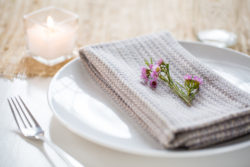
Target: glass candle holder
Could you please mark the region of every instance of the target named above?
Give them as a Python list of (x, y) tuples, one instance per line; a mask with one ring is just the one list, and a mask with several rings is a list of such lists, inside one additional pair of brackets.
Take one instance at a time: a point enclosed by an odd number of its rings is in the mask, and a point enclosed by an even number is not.
[(75, 44), (77, 36), (78, 22), (78, 15), (60, 8), (52, 7), (47, 7), (49, 8), (44, 8), (28, 14), (24, 15), (24, 23), (25, 27), (27, 48), (28, 54), (38, 61), (42, 63), (47, 65), (52, 66), (72, 57), (74, 48), (75, 48)]

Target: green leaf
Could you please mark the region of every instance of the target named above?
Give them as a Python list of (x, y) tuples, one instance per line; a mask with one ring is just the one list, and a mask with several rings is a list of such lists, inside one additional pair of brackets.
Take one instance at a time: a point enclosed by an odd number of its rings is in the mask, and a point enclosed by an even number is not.
[(149, 67), (149, 61), (148, 63), (147, 59), (144, 59), (145, 64)]
[(178, 82), (176, 81), (177, 84), (184, 89), (186, 88)]

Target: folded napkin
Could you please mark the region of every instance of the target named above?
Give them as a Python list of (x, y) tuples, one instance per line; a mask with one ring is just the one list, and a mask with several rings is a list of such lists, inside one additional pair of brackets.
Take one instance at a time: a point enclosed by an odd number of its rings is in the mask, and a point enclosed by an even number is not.
[[(88, 68), (90, 73), (99, 84), (123, 109), (136, 122), (145, 130), (167, 148), (176, 148), (180, 147), (195, 148), (200, 148), (231, 139), (249, 133), (250, 129), (250, 95), (233, 86), (224, 79), (215, 73), (186, 50), (167, 32), (146, 35), (126, 40), (83, 47), (79, 52), (84, 63)], [(170, 72), (172, 77), (177, 81), (184, 83), (183, 75), (190, 74), (199, 76), (204, 79), (199, 92), (193, 102), (191, 107), (187, 105), (176, 95), (172, 91), (164, 82), (159, 82), (157, 89), (152, 89), (142, 84), (140, 76), (141, 72), (141, 67), (145, 66), (144, 59), (149, 60), (151, 57), (155, 62), (161, 58), (166, 62), (170, 64)]]

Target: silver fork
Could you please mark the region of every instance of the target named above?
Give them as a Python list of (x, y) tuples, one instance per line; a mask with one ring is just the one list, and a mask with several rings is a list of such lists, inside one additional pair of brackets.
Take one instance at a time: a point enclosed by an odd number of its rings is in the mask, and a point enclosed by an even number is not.
[(7, 99), (12, 113), (15, 121), (18, 127), (18, 128), (23, 135), (28, 138), (39, 140), (46, 143), (58, 154), (61, 159), (65, 161), (65, 163), (69, 166), (76, 167), (85, 167), (82, 165), (73, 158), (68, 154), (51, 142), (51, 141), (44, 137), (44, 131), (31, 113), (30, 111), (20, 96), (17, 97), (11, 97)]

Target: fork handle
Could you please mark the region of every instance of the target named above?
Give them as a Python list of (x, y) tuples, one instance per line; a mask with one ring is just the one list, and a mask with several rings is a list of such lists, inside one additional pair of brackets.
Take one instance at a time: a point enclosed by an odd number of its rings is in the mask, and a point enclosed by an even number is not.
[(73, 167), (85, 167), (81, 164), (71, 156), (67, 153), (57, 146), (52, 142), (43, 136), (38, 136), (38, 138), (44, 142), (53, 149), (62, 160), (64, 160), (64, 161), (68, 166)]

